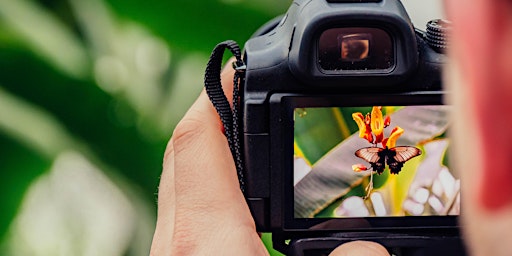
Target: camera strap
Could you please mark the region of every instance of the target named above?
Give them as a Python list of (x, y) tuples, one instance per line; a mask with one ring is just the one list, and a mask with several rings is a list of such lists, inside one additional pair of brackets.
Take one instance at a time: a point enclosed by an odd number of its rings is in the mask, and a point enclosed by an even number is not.
[[(241, 49), (235, 41), (229, 40), (218, 44), (214, 49), (211, 55), (206, 68), (204, 82), (206, 91), (210, 99), (221, 119), (224, 129), (224, 133), (228, 141), (231, 153), (235, 162), (240, 188), (244, 193), (245, 185), (243, 174), (243, 161), (241, 151), (239, 113), (239, 90), (240, 84), (243, 80), (245, 75), (245, 65), (241, 57)], [(233, 65), (235, 71), (233, 83), (233, 95), (232, 102), (233, 107), (232, 109), (222, 87), (220, 74), (221, 74), (223, 56), (226, 49), (229, 49), (236, 59)]]

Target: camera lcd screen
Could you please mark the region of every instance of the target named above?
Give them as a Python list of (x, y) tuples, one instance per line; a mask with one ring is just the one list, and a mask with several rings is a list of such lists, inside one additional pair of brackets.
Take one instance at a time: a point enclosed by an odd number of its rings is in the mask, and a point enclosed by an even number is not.
[(318, 63), (322, 70), (327, 71), (360, 70), (390, 70), (394, 65), (394, 48), (391, 37), (383, 29), (375, 28), (356, 27), (354, 28), (334, 28), (324, 31), (321, 35), (318, 44)]
[(294, 130), (293, 189), (294, 197), (294, 218), (338, 218), (371, 217), (423, 216), (441, 216), (460, 215), (460, 177), (450, 166), (448, 149), (451, 140), (447, 137), (449, 106), (443, 105), (419, 105), (413, 106), (324, 107), (316, 108), (294, 108)]

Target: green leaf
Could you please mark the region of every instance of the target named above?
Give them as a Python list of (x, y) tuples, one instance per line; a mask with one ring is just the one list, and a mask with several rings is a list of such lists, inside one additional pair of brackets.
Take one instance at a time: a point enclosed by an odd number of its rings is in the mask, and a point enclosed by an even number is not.
[(0, 133), (0, 185), (1, 189), (0, 198), (0, 229), (0, 244), (4, 239), (5, 235), (11, 222), (17, 213), (24, 195), (30, 184), (38, 177), (50, 168), (51, 162), (44, 156), (35, 153), (30, 149), (7, 136), (3, 133)]
[(346, 137), (351, 134), (343, 117), (341, 112), (336, 108), (309, 108), (305, 109), (297, 109), (295, 116), (295, 126), (294, 130), (295, 136), (295, 141), (299, 146), (304, 156), (309, 163), (314, 163), (320, 159), (325, 154)]

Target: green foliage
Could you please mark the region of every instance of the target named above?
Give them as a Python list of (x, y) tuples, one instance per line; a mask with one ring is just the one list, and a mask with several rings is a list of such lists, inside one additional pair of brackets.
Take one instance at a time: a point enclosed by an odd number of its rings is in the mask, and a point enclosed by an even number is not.
[[(0, 217), (0, 254), (17, 253), (16, 244), (23, 240), (16, 220), (28, 205), (29, 188), (55, 170), (55, 160), (67, 152), (75, 152), (83, 156), (123, 191), (122, 197), (127, 199), (134, 210), (123, 215), (145, 216), (147, 225), (134, 227), (131, 239), (139, 243), (126, 243), (124, 254), (138, 255), (149, 248), (156, 210), (156, 195), (164, 149), (173, 128), (202, 88), (202, 78), (208, 55), (216, 44), (227, 39), (233, 39), (243, 44), (260, 25), (285, 11), (291, 1), (187, 1), (183, 0), (142, 2), (134, 0), (38, 0), (0, 1), (0, 116), (0, 182), (2, 207)], [(29, 243), (23, 252), (35, 255), (46, 255), (43, 251), (38, 251), (34, 243)]]
[(2, 156), (1, 171), (2, 169), (1, 179), (2, 193), (0, 193), (0, 202), (2, 202), (0, 210), (0, 240), (4, 236), (10, 224), (10, 220), (14, 218), (18, 210), (19, 202), (22, 200), (24, 193), (28, 188), (32, 180), (39, 176), (45, 170), (49, 168), (50, 162), (40, 155), (11, 138), (1, 134), (0, 137), (0, 155)]

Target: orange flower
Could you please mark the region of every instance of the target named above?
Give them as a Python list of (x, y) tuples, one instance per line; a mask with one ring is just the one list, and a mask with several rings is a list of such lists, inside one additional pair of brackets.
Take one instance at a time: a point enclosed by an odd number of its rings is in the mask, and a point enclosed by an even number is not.
[(390, 116), (386, 116), (384, 122), (384, 128), (388, 127), (390, 124), (391, 123)]
[(367, 140), (371, 143), (373, 143), (373, 139), (372, 130), (371, 131), (369, 116), (365, 118), (362, 113), (358, 112), (357, 113), (353, 113), (352, 116), (359, 128), (359, 137), (363, 138)]
[(368, 169), (365, 165), (361, 164), (354, 164), (356, 165), (352, 165), (352, 168), (354, 172), (360, 172), (368, 170)]
[(384, 121), (381, 109), (383, 107), (379, 107), (375, 106), (372, 108), (371, 117), (371, 129), (373, 133), (375, 136), (375, 144), (380, 143), (384, 139), (384, 135), (383, 133), (385, 124)]
[(392, 148), (396, 146), (396, 142), (400, 136), (404, 133), (404, 130), (400, 127), (396, 126), (392, 131), (389, 137), (386, 141), (383, 141), (383, 146), (387, 147), (388, 148)]

